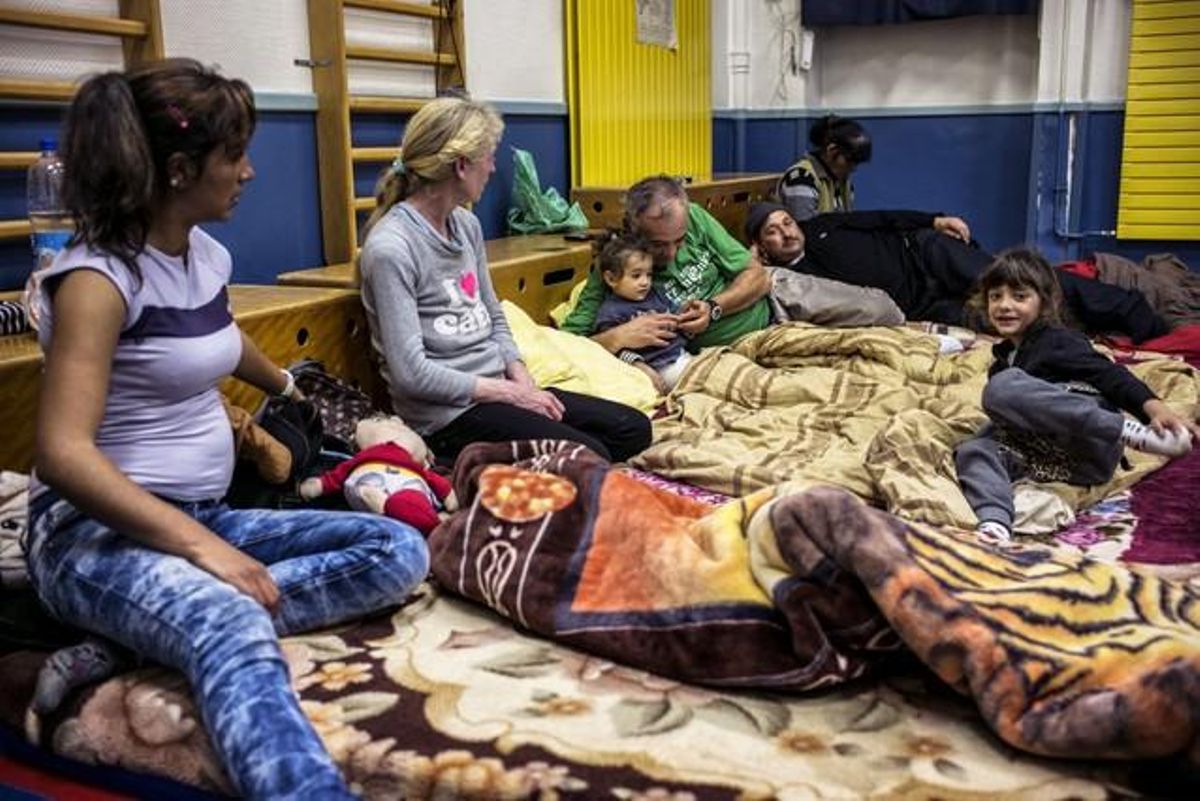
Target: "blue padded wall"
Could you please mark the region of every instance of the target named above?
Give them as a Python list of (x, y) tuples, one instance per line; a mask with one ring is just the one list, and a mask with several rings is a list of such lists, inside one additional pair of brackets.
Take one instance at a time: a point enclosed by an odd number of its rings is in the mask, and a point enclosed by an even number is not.
[[(873, 159), (854, 174), (857, 204), (862, 209), (902, 208), (941, 211), (965, 217), (984, 246), (995, 249), (1022, 241), (1025, 229), (1031, 132), (1029, 114), (975, 115), (859, 117), (873, 138)], [(718, 119), (714, 121), (714, 171), (719, 172), (776, 172), (785, 169), (806, 150), (810, 117), (778, 118)], [(745, 126), (744, 145), (737, 142), (739, 126)]]
[[(506, 215), (511, 202), (513, 167), (512, 146), (529, 151), (534, 156), (542, 189), (554, 186), (565, 198), (568, 194), (568, 140), (567, 119), (564, 115), (544, 114), (510, 114), (505, 117), (505, 132), (496, 154), (496, 170), (474, 211), (480, 219), (486, 239), (507, 235)], [(394, 146), (402, 136), (404, 119), (397, 116), (364, 115), (354, 120), (351, 138), (356, 146)], [(375, 184), (385, 164), (359, 164), (355, 171), (356, 195), (365, 196), (373, 193)]]
[[(1116, 253), (1139, 261), (1147, 253), (1174, 252), (1195, 270), (1200, 270), (1200, 246), (1189, 242), (1125, 241), (1093, 233), (1115, 229), (1123, 123), (1122, 111), (1078, 111), (1075, 162), (1069, 206), (1067, 202), (1067, 112), (858, 116), (874, 140), (873, 160), (854, 174), (859, 208), (915, 208), (963, 215), (982, 244), (991, 251), (1026, 242), (1035, 244), (1054, 260), (1082, 259), (1095, 251)], [(813, 117), (726, 117), (714, 118), (714, 172), (781, 171), (807, 147), (807, 129)]]
[(873, 158), (855, 173), (856, 201), (860, 208), (907, 208), (947, 213), (963, 217), (971, 227), (974, 236), (984, 248), (993, 251), (1023, 242), (1025, 234), (1031, 139), (1031, 120), (1028, 114), (981, 114), (975, 115), (859, 118), (873, 139)]
[[(204, 228), (230, 249), (233, 256), (233, 281), (243, 283), (273, 283), (278, 272), (322, 265), (320, 217), (314, 116), (308, 112), (260, 112), (258, 127), (249, 150), (257, 175), (245, 190), (232, 220), (226, 223), (209, 223)], [(63, 109), (42, 107), (0, 107), (0, 150), (35, 150), (41, 137), (58, 135)], [(0, 242), (0, 290), (22, 286), (32, 262), (26, 241)], [(0, 218), (16, 218), (25, 216), (24, 175), (21, 171), (0, 171)]]

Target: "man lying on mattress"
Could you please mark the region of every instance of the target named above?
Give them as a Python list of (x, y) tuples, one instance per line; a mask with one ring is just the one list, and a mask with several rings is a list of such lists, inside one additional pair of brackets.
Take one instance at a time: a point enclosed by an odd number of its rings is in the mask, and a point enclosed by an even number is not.
[[(783, 205), (762, 202), (751, 207), (745, 232), (762, 262), (798, 272), (885, 291), (909, 318), (982, 329), (986, 322), (965, 304), (979, 277), (994, 258), (971, 240), (969, 228), (960, 218), (915, 211), (866, 211), (822, 214), (798, 223)], [(1152, 310), (1141, 293), (1062, 272), (1058, 275), (1066, 305), (1085, 328), (1098, 331), (1116, 331), (1129, 334), (1136, 343), (1168, 333), (1166, 323)]]
[(748, 249), (735, 240), (716, 219), (696, 203), (689, 203), (685, 188), (669, 176), (654, 176), (635, 183), (626, 194), (626, 228), (643, 239), (654, 261), (653, 285), (675, 309), (676, 313), (646, 313), (599, 333), (594, 330), (597, 312), (608, 291), (597, 270), (589, 278), (573, 310), (562, 323), (563, 330), (593, 338), (613, 353), (666, 347), (678, 331), (690, 339), (689, 349), (732, 343), (742, 335), (763, 329), (775, 319), (802, 319), (826, 325), (893, 325), (904, 321), (898, 307), (881, 292), (818, 279), (805, 286), (807, 302), (801, 305), (779, 304), (776, 298), (798, 295), (794, 273), (784, 278), (790, 283), (784, 288)]

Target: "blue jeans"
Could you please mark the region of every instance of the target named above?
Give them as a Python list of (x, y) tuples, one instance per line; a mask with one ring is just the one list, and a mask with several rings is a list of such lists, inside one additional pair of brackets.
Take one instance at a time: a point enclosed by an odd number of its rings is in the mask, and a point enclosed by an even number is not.
[(427, 573), (429, 558), (424, 540), (413, 527), (381, 516), (325, 511), (232, 510), (216, 502), (175, 504), (231, 544), (267, 565), (281, 593), (280, 605), (274, 618), (257, 602), (184, 559), (150, 549), (89, 518), (49, 490), (30, 503), (28, 559), (32, 582), (43, 602), (60, 619), (103, 635), (154, 661), (177, 669), (187, 675), (212, 742), (237, 790), (249, 799), (352, 798), (339, 772), (297, 703), (277, 637), (342, 622), (403, 601)]

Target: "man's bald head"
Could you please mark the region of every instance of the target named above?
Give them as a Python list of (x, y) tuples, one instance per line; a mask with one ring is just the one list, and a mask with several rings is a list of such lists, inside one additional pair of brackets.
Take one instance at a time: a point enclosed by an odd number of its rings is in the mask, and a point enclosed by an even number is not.
[(625, 228), (631, 232), (639, 234), (646, 239), (656, 264), (665, 265), (673, 261), (685, 238), (688, 219), (688, 198), (685, 190), (679, 182), (669, 176), (661, 175), (643, 179), (630, 187), (626, 194), (625, 207)]

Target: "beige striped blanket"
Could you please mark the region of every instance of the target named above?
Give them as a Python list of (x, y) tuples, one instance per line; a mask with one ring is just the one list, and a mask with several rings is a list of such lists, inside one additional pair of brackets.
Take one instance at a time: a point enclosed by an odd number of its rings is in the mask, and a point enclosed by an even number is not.
[[(838, 485), (900, 516), (936, 525), (972, 528), (976, 520), (957, 487), (953, 462), (953, 446), (973, 434), (985, 420), (979, 401), (992, 357), (989, 343), (980, 343), (960, 354), (940, 354), (936, 337), (906, 328), (833, 329), (789, 322), (748, 336), (732, 346), (707, 350), (690, 367), (668, 400), (666, 417), (655, 422), (654, 444), (634, 461), (635, 466), (713, 490), (743, 496), (761, 488), (791, 482), (798, 488), (822, 484)], [(1132, 371), (1178, 410), (1195, 412), (1200, 394), (1200, 374), (1181, 361), (1155, 357), (1128, 365)], [(1076, 509), (1131, 485), (1163, 463), (1161, 458), (1129, 451), (1130, 469), (1120, 469), (1109, 484), (1094, 488), (1046, 485)]]

